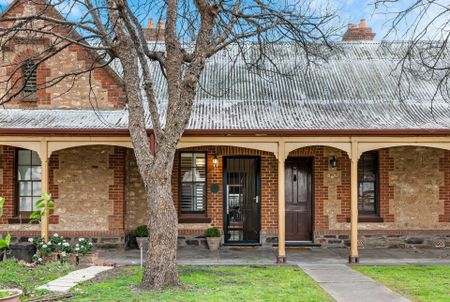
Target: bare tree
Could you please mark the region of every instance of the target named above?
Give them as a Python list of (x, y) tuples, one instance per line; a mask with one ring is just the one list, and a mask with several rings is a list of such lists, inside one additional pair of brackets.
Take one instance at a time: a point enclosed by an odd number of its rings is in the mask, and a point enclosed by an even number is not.
[[(386, 19), (385, 25), (387, 29), (384, 46), (395, 52), (398, 56), (397, 70), (399, 74), (399, 93), (403, 97), (408, 96), (410, 77), (420, 77), (437, 84), (435, 94), (431, 104), (436, 97), (448, 100), (450, 95), (450, 6), (447, 0), (415, 0), (411, 1), (389, 0), (378, 0), (374, 2), (375, 13), (383, 15)], [(400, 47), (394, 45), (398, 39), (402, 40)]]
[[(129, 114), (129, 130), (140, 174), (145, 186), (150, 217), (149, 222), (149, 252), (147, 256), (141, 289), (157, 289), (167, 286), (176, 286), (180, 283), (176, 267), (177, 227), (177, 216), (171, 194), (171, 177), (176, 147), (190, 118), (193, 102), (199, 88), (199, 79), (208, 58), (233, 46), (235, 56), (244, 55), (249, 44), (257, 55), (251, 61), (252, 68), (271, 65), (276, 71), (276, 63), (271, 64), (270, 43), (291, 41), (297, 45), (309, 62), (323, 56), (322, 47), (331, 48), (330, 39), (335, 37), (339, 28), (334, 11), (323, 6), (318, 9), (311, 6), (309, 1), (243, 0), (197, 0), (189, 1), (169, 0), (161, 1), (139, 0), (17, 0), (30, 4), (38, 5), (39, 10), (29, 14), (14, 15), (6, 13), (0, 19), (0, 45), (6, 48), (13, 39), (46, 38), (49, 42), (33, 58), (35, 68), (74, 44), (90, 51), (90, 68), (81, 68), (39, 84), (39, 88), (57, 84), (64, 79), (70, 78), (75, 80), (79, 76), (118, 62)], [(28, 79), (19, 76), (24, 62), (16, 63), (10, 65), (12, 72), (0, 83), (8, 89), (0, 100), (4, 105), (24, 90)], [(147, 43), (142, 24), (149, 15), (164, 21), (164, 43)], [(155, 63), (165, 76), (168, 97), (166, 109), (162, 109), (156, 96), (154, 83), (152, 79)], [(150, 114), (156, 147), (152, 148), (147, 132), (145, 120), (146, 110)], [(70, 13), (75, 9), (80, 13), (75, 19)], [(61, 13), (55, 13), (53, 7), (57, 7)]]

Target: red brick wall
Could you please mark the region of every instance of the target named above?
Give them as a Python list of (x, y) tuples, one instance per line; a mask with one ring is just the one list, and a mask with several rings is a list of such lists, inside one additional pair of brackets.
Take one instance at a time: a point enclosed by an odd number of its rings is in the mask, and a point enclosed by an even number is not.
[(389, 149), (380, 149), (378, 152), (379, 176), (379, 211), (380, 217), (384, 218), (384, 222), (394, 222), (394, 215), (389, 213), (389, 206), (390, 200), (394, 199), (394, 187), (389, 184), (389, 173), (394, 170), (394, 162), (393, 158), (389, 156)]
[(450, 151), (446, 151), (444, 157), (441, 157), (439, 162), (440, 166), (440, 170), (444, 175), (444, 180), (443, 184), (439, 187), (439, 199), (443, 201), (444, 205), (444, 213), (439, 216), (439, 222), (450, 222)]
[(0, 220), (0, 223), (7, 223), (7, 219), (14, 216), (16, 210), (15, 195), (15, 172), (14, 168), (15, 164), (15, 148), (8, 146), (0, 146), (1, 149), (0, 154), (0, 165), (2, 173), (1, 181), (0, 186), (0, 196), (5, 197), (4, 211), (3, 216)]
[[(57, 183), (55, 179), (55, 170), (59, 169), (59, 157), (57, 153), (53, 153), (49, 159), (48, 166), (49, 164), (49, 192), (54, 200), (57, 200), (59, 197), (59, 189)], [(52, 224), (58, 224), (59, 222), (59, 216), (57, 215), (51, 215), (49, 218), (49, 223)]]
[(109, 186), (109, 198), (113, 204), (113, 215), (109, 216), (109, 230), (123, 230), (125, 226), (124, 227), (125, 207), (125, 167), (126, 149), (119, 147), (114, 147), (114, 154), (109, 156), (109, 168), (113, 170), (114, 176), (114, 184)]
[[(178, 211), (179, 201), (179, 192), (178, 187), (179, 179), (179, 151), (197, 151), (207, 152), (207, 171), (208, 175), (207, 180), (207, 217), (211, 218), (211, 224), (219, 229), (223, 230), (223, 156), (260, 156), (261, 160), (261, 186), (262, 190), (261, 203), (261, 232), (264, 234), (276, 234), (277, 230), (278, 216), (277, 193), (277, 160), (272, 153), (242, 148), (225, 146), (217, 147), (200, 147), (183, 149), (178, 151), (176, 155), (172, 179), (172, 187), (175, 206)], [(215, 152), (219, 160), (219, 165), (215, 169), (212, 162)], [(219, 184), (219, 192), (213, 193), (210, 188), (213, 183)], [(185, 232), (188, 230), (183, 230), (180, 232)], [(199, 233), (203, 232), (200, 229)]]

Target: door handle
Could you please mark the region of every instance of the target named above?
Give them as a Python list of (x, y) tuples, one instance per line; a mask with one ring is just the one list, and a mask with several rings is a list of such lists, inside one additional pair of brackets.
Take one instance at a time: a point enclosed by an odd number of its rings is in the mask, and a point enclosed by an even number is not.
[(258, 205), (259, 201), (259, 196), (257, 196), (253, 198), (255, 200), (255, 204), (256, 202)]

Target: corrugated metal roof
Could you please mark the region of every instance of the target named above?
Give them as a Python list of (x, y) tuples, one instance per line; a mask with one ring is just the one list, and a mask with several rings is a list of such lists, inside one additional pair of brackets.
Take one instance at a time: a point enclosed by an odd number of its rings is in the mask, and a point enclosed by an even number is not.
[[(408, 93), (401, 101), (398, 92), (398, 73), (395, 69), (397, 61), (406, 45), (397, 42), (387, 47), (381, 47), (379, 42), (340, 43), (337, 48), (328, 54), (327, 62), (315, 62), (305, 71), (305, 60), (302, 51), (289, 44), (278, 44), (273, 47), (277, 54), (276, 63), (279, 72), (283, 74), (267, 71), (260, 74), (248, 68), (248, 60), (254, 60), (256, 56), (250, 53), (253, 49), (249, 47), (245, 63), (242, 56), (236, 56), (233, 47), (218, 54), (209, 60), (201, 77), (201, 84), (195, 100), (192, 116), (186, 129), (214, 130), (219, 129), (273, 130), (333, 130), (346, 129), (350, 130), (415, 129), (450, 129), (450, 106), (447, 100), (439, 95), (432, 101), (436, 88), (436, 84), (425, 80), (416, 75), (410, 75)], [(0, 128), (125, 128), (127, 124), (127, 113), (123, 111), (63, 110), (7, 110), (0, 110)], [(164, 78), (157, 65), (153, 65), (156, 95), (163, 113), (167, 102), (167, 95)], [(147, 116), (147, 125), (151, 128), (150, 120)]]

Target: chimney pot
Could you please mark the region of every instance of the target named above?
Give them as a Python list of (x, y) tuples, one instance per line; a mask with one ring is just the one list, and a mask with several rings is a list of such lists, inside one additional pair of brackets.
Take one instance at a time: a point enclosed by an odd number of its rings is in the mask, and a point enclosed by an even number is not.
[(148, 28), (154, 28), (154, 23), (152, 19), (149, 19), (148, 22)]
[(369, 41), (374, 39), (375, 35), (370, 27), (366, 27), (366, 21), (365, 19), (361, 19), (359, 24), (358, 26), (354, 24), (350, 23), (346, 32), (343, 36), (342, 39), (344, 41)]
[(366, 26), (366, 20), (365, 19), (361, 19), (359, 25), (360, 28), (365, 28)]
[(160, 29), (164, 29), (165, 27), (165, 26), (162, 20), (159, 20), (158, 23), (158, 28)]

